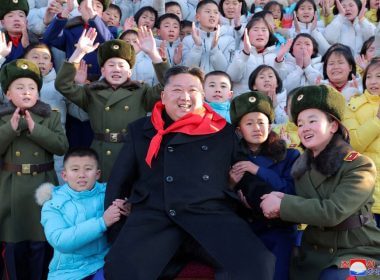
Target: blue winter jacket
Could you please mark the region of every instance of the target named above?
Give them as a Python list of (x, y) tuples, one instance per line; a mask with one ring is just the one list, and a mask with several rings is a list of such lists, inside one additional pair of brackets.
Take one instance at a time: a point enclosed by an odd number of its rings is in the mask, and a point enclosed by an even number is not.
[(108, 247), (105, 233), (107, 228), (103, 219), (104, 207), (104, 200), (106, 184), (97, 182), (92, 190), (78, 192), (73, 190), (66, 184), (54, 188), (51, 199), (45, 202), (42, 209), (41, 220), (47, 240), (54, 249), (54, 256), (50, 263), (48, 279), (52, 279), (67, 280), (71, 279), (76, 280), (81, 279), (94, 273), (104, 266), (104, 257), (108, 251)]

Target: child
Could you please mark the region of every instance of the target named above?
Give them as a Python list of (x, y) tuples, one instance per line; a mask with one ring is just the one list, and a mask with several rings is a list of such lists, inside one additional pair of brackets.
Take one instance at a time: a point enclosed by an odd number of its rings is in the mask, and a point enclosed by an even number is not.
[(102, 13), (102, 19), (106, 24), (108, 26), (120, 27), (120, 22), (122, 15), (121, 9), (116, 5), (112, 4), (110, 4), (108, 8)]
[(259, 91), (269, 96), (272, 101), (273, 105), (275, 109), (275, 124), (281, 124), (287, 122), (287, 115), (285, 111), (286, 101), (286, 91), (282, 85), (282, 81), (278, 73), (273, 67), (264, 64), (257, 67), (251, 74), (248, 81), (248, 86), (251, 91)]
[(153, 8), (149, 6), (145, 6), (138, 10), (134, 16), (134, 20), (137, 25), (138, 29), (139, 28), (143, 26), (149, 29), (153, 30), (156, 25), (156, 20), (157, 22), (158, 15), (157, 11)]
[(182, 63), (182, 44), (179, 37), (180, 33), (180, 19), (176, 15), (168, 13), (162, 16), (158, 19), (157, 28), (157, 34), (160, 40), (157, 45), (161, 48), (163, 52), (171, 66), (177, 65)]
[(375, 43), (375, 36), (371, 36), (369, 39), (364, 42), (360, 51), (359, 55), (355, 58), (357, 66), (357, 72), (361, 77), (363, 73), (368, 64), (375, 56), (375, 50), (376, 52)]
[(279, 136), (271, 130), (271, 125), (274, 120), (274, 112), (272, 103), (269, 97), (259, 92), (247, 92), (233, 99), (231, 103), (231, 118), (232, 124), (236, 126), (237, 133), (242, 137), (241, 145), (246, 154), (246, 159), (238, 162), (233, 165), (230, 172), (231, 178), (234, 183), (238, 183), (234, 188), (238, 190), (241, 189), (240, 195), (243, 201), (248, 201), (245, 203), (251, 210), (250, 216), (251, 222), (251, 227), (255, 233), (276, 257), (275, 275), (273, 279), (278, 280), (287, 280), (289, 276), (289, 268), (292, 249), (296, 241), (296, 233), (294, 225), (278, 219), (274, 221), (265, 218), (259, 206), (261, 196), (272, 191), (280, 191), (289, 194), (294, 194), (294, 184), (290, 172), (294, 162), (299, 156), (299, 151), (292, 149), (287, 149), (285, 141), (281, 140)]
[(272, 14), (274, 19), (275, 27), (278, 28), (282, 28), (281, 23), (283, 16), (283, 5), (280, 3), (276, 1), (270, 1), (264, 6), (263, 10), (266, 11), (270, 11)]
[(343, 94), (347, 102), (354, 95), (362, 93), (361, 82), (360, 77), (356, 77), (356, 64), (353, 56), (351, 51), (349, 47), (341, 44), (335, 44), (327, 51), (323, 58), (323, 78), (325, 79), (320, 82), (323, 84), (327, 84), (333, 87), (337, 90)]
[[(346, 111), (344, 123), (350, 134), (350, 142), (355, 150), (367, 156), (373, 160), (376, 166), (377, 170), (380, 170), (380, 77), (380, 59), (374, 58), (367, 67), (363, 75), (363, 87), (365, 91), (362, 95), (353, 97), (350, 100)], [(380, 176), (378, 172), (376, 180), (374, 196), (375, 202), (372, 208), (378, 227), (380, 227)]]
[(27, 28), (27, 22), (26, 18), (28, 14), (29, 8), (28, 2), (25, 0), (18, 0), (16, 1), (2, 1), (0, 6), (0, 20), (3, 31), (5, 34), (9, 47), (7, 51), (3, 53), (0, 53), (0, 64), (7, 63), (15, 59), (21, 58), (24, 54), (25, 48), (29, 45), (30, 41), (34, 42), (38, 42), (38, 38), (32, 35), (32, 33), (29, 34)]
[[(294, 24), (293, 28), (289, 31), (291, 37), (295, 37), (298, 33), (310, 33), (317, 27), (318, 23), (317, 7), (313, 0), (301, 0), (296, 4), (295, 9)], [(318, 25), (321, 27), (324, 27), (322, 22)]]
[(118, 199), (104, 211), (104, 200), (106, 184), (97, 182), (100, 176), (97, 153), (93, 150), (88, 148), (80, 148), (69, 151), (64, 158), (64, 168), (62, 176), (66, 184), (56, 187), (43, 185), (36, 191), (36, 199), (43, 205), (41, 213), (41, 220), (47, 240), (54, 249), (54, 256), (50, 263), (48, 279), (62, 280), (67, 279), (86, 279), (97, 280), (104, 279), (103, 275), (104, 257), (108, 251), (107, 239), (105, 233), (108, 227), (120, 220), (121, 216), (127, 214), (127, 210), (123, 200)]
[[(62, 128), (65, 128), (67, 113), (81, 120), (87, 120), (87, 114), (75, 105), (69, 101), (56, 90), (54, 84), (56, 77), (56, 70), (53, 68), (52, 55), (48, 46), (42, 43), (37, 44), (31, 44), (26, 49), (24, 58), (33, 61), (39, 68), (42, 75), (43, 83), (40, 92), (40, 100), (50, 105), (53, 110), (60, 111)], [(60, 185), (63, 183), (62, 179), (60, 175), (63, 167), (63, 156), (54, 155), (54, 162), (55, 168)]]
[(289, 55), (285, 57), (285, 64), (286, 70), (288, 74), (284, 80), (284, 86), (288, 92), (297, 87), (301, 86), (310, 85), (314, 85), (318, 79), (322, 77), (322, 72), (323, 64), (321, 61), (321, 57), (318, 53), (318, 44), (314, 38), (310, 34), (304, 33), (299, 33), (295, 38), (290, 49)]
[(0, 196), (2, 201), (0, 205), (0, 242), (4, 242), (3, 253), (5, 267), (6, 279), (30, 279), (32, 274), (33, 279), (44, 279), (44, 265), (48, 259), (46, 242), (42, 227), (39, 223), (41, 209), (34, 201), (34, 192), (40, 184), (47, 181), (57, 184), (57, 178), (54, 169), (53, 154), (63, 155), (69, 146), (60, 121), (60, 113), (51, 110), (48, 104), (39, 101), (39, 95), (42, 85), (42, 79), (39, 68), (33, 62), (23, 59), (11, 61), (2, 67), (0, 75), (1, 86), (10, 103), (0, 107), (0, 144), (2, 165), (0, 175)]
[(178, 2), (172, 1), (170, 1), (165, 3), (165, 13), (171, 13), (176, 15), (181, 21), (183, 20), (183, 16), (181, 8), (181, 6)]
[(365, 16), (370, 22), (376, 25), (379, 21), (379, 12), (380, 4), (378, 0), (368, 0), (366, 4), (367, 12), (366, 10)]
[[(88, 85), (80, 86), (73, 83), (76, 71), (75, 67), (86, 54), (97, 48), (97, 44), (93, 45), (96, 37), (96, 31), (92, 28), (83, 34), (76, 45), (77, 49), (70, 58), (62, 67), (58, 73), (55, 85), (57, 90), (88, 113), (91, 125), (95, 135), (92, 146), (99, 154), (102, 173), (101, 180), (107, 181), (113, 164), (124, 143), (128, 124), (133, 121), (146, 115), (151, 109), (156, 101), (160, 99), (161, 85), (157, 85), (152, 88), (139, 82), (131, 80), (132, 69), (135, 62), (135, 53), (132, 46), (121, 40), (113, 40), (106, 42), (99, 47), (98, 56), (103, 78)], [(139, 48), (146, 53), (154, 64), (158, 79), (160, 82), (169, 65), (163, 62), (156, 48), (152, 32), (143, 28), (139, 32)]]
[(251, 73), (260, 65), (264, 64), (276, 67), (277, 70), (281, 70), (283, 57), (281, 58), (278, 56), (283, 56), (289, 47), (291, 42), (284, 45), (277, 54), (275, 45), (277, 40), (273, 34), (272, 29), (264, 18), (260, 16), (254, 16), (249, 22), (244, 33), (242, 45), (241, 49), (235, 56), (227, 71), (234, 83), (234, 92), (235, 96), (247, 91), (248, 89), (248, 79)]
[(192, 22), (187, 20), (183, 20), (181, 21), (180, 32), (180, 36), (181, 42), (187, 36), (191, 35), (192, 31)]
[(226, 72), (220, 71), (213, 71), (208, 73), (205, 77), (204, 82), (204, 86), (205, 100), (214, 110), (216, 112), (230, 123), (231, 123), (229, 109), (230, 111), (230, 104), (233, 94), (232, 87), (232, 83), (230, 78)]
[(216, 2), (212, 0), (205, 0), (198, 3), (196, 11), (196, 19), (199, 24), (199, 30), (193, 23), (192, 36), (188, 36), (183, 39), (183, 61), (185, 66), (194, 66), (199, 67), (206, 73), (216, 70), (225, 71), (232, 59), (235, 48), (235, 43), (234, 38), (228, 35), (225, 35), (224, 26), (221, 27), (218, 25), (219, 21), (219, 8)]

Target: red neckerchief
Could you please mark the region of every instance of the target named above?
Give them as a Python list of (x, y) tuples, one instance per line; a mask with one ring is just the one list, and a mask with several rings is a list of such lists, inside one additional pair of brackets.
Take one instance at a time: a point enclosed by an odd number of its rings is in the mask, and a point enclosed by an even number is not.
[(163, 136), (172, 132), (178, 132), (189, 135), (205, 135), (215, 133), (224, 128), (226, 124), (226, 120), (213, 111), (209, 105), (204, 104), (202, 109), (196, 112), (187, 114), (170, 125), (165, 130), (164, 127), (165, 124), (162, 118), (162, 114), (165, 107), (160, 100), (155, 105), (152, 111), (151, 120), (154, 127), (157, 131), (156, 135), (151, 140), (145, 160), (149, 167), (151, 166), (152, 159), (157, 157)]
[(87, 30), (88, 28), (89, 30), (90, 26), (86, 21), (83, 26), (83, 28)]
[(348, 81), (343, 84), (342, 86), (338, 86), (330, 81), (329, 82), (337, 91), (342, 92), (342, 89), (347, 85)]
[(12, 41), (12, 45), (16, 47), (17, 48), (20, 42), (21, 36), (22, 35), (13, 36), (9, 35), (10, 40)]

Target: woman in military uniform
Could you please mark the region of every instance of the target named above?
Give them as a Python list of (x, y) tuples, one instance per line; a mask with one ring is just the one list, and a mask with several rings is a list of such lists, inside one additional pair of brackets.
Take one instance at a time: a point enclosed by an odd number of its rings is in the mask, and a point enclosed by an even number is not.
[(374, 163), (367, 157), (355, 152), (349, 144), (348, 130), (340, 123), (343, 117), (345, 106), (345, 101), (343, 96), (331, 87), (323, 86), (300, 87), (293, 96), (291, 104), (291, 117), (298, 127), (298, 133), (305, 152), (295, 163), (292, 169), (292, 175), (295, 181), (296, 196), (275, 192), (263, 196), (261, 207), (266, 217), (271, 218), (279, 217), (284, 221), (309, 224), (304, 233), (300, 251), (293, 257), (291, 269), (291, 279), (346, 279), (351, 275), (361, 275), (368, 274), (362, 279), (378, 279), (379, 275), (369, 275), (375, 272), (365, 269), (379, 265), (375, 263), (380, 260), (380, 232), (371, 213), (376, 174)]

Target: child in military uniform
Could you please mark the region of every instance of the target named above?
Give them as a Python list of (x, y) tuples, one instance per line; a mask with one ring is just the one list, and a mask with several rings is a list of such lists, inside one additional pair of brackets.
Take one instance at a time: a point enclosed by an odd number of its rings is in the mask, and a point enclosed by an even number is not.
[(34, 201), (34, 194), (37, 187), (44, 182), (58, 183), (54, 167), (53, 154), (63, 155), (69, 146), (60, 121), (60, 113), (51, 110), (48, 104), (39, 101), (39, 94), (42, 84), (42, 78), (38, 66), (27, 60), (21, 59), (10, 62), (1, 68), (0, 79), (2, 89), (10, 102), (0, 107), (0, 149), (2, 164), (0, 175), (0, 241), (4, 242), (3, 254), (7, 279), (43, 279), (44, 265), (48, 261), (46, 253), (47, 245), (43, 231), (39, 222), (41, 209)]
[[(57, 90), (88, 113), (91, 125), (95, 135), (92, 145), (99, 155), (100, 168), (102, 172), (101, 181), (107, 181), (113, 164), (124, 142), (124, 138), (127, 132), (127, 127), (129, 123), (146, 115), (160, 97), (162, 86), (158, 85), (151, 87), (130, 79), (135, 61), (135, 51), (131, 45), (121, 40), (113, 40), (106, 42), (99, 47), (98, 54), (98, 60), (103, 78), (88, 85), (80, 86), (74, 83), (74, 79), (76, 71), (75, 64), (79, 63), (84, 56), (97, 48), (98, 43), (94, 44), (96, 33), (95, 29), (89, 29), (86, 33), (84, 32), (79, 40), (75, 51), (68, 61), (64, 63), (57, 76), (55, 84)], [(143, 27), (139, 31), (139, 48), (149, 56), (153, 63), (159, 82), (169, 65), (163, 62), (159, 54), (151, 31)]]

